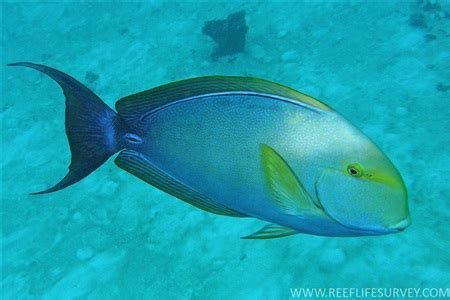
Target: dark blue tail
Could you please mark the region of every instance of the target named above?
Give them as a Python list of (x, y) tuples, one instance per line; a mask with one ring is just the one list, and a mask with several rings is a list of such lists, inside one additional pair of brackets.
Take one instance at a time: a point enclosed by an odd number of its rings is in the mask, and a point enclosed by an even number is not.
[(9, 66), (22, 66), (35, 69), (47, 75), (56, 81), (61, 87), (64, 93), (66, 106), (65, 115), (65, 125), (66, 133), (72, 155), (68, 173), (62, 180), (52, 187), (43, 191), (31, 194), (42, 194), (57, 191), (69, 186), (79, 181), (88, 175), (100, 166), (111, 156), (121, 149), (120, 142), (123, 131), (123, 126), (120, 119), (115, 112), (104, 103), (101, 99), (85, 86), (70, 76), (58, 70), (46, 66), (30, 63), (22, 62), (18, 63), (9, 64)]

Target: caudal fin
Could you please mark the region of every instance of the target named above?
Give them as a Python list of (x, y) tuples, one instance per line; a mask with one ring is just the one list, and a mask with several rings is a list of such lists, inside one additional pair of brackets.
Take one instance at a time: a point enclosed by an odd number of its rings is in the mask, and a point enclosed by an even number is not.
[(43, 194), (57, 191), (67, 187), (79, 181), (88, 175), (100, 166), (111, 156), (115, 153), (120, 150), (120, 138), (122, 131), (122, 126), (121, 121), (115, 112), (104, 103), (99, 97), (77, 80), (62, 72), (52, 68), (42, 65), (24, 62), (10, 64), (7, 66), (22, 66), (32, 68), (41, 72), (47, 75), (57, 82), (61, 87), (64, 93), (66, 106), (65, 115), (65, 127), (71, 153), (71, 161), (67, 175), (59, 182), (52, 187), (43, 191), (32, 193), (33, 194)]

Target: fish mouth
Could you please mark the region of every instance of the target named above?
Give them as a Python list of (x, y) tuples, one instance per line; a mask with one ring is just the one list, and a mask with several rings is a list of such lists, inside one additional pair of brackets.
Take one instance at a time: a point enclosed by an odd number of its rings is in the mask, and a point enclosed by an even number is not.
[(369, 227), (358, 227), (345, 224), (339, 221), (331, 216), (327, 213), (327, 217), (328, 216), (334, 221), (338, 223), (342, 226), (353, 231), (356, 231), (360, 233), (364, 233), (370, 235), (384, 235), (394, 233), (398, 233), (404, 231), (411, 223), (410, 219), (409, 217), (405, 219), (404, 219), (392, 226), (384, 227), (373, 226), (373, 227), (367, 226)]
[[(404, 231), (411, 223), (411, 218), (408, 216), (400, 221), (394, 224), (394, 225), (383, 227), (362, 228), (353, 228), (351, 229), (378, 234), (385, 234), (396, 233)], [(352, 228), (344, 224), (340, 223), (342, 225), (346, 227), (350, 228)]]
[(350, 230), (371, 235), (382, 235), (394, 233), (398, 233), (403, 231), (411, 224), (410, 217), (405, 218), (394, 225), (385, 227), (379, 226), (375, 226), (359, 227), (346, 224), (340, 221), (327, 212), (325, 208), (322, 206), (324, 212), (330, 219), (344, 227)]
[(408, 216), (400, 221), (394, 225), (393, 226), (389, 226), (388, 228), (395, 231), (395, 232), (399, 232), (405, 230), (411, 223), (411, 218)]
[(327, 217), (328, 217), (333, 221), (348, 229), (362, 234), (371, 235), (382, 235), (401, 232), (407, 228), (411, 224), (411, 220), (409, 215), (405, 218), (392, 225), (386, 226), (381, 225), (379, 226), (373, 225), (375, 226), (356, 226), (348, 224), (342, 221), (335, 217), (328, 211), (326, 207), (322, 202), (319, 193), (319, 189), (318, 184), (322, 175), (315, 181), (315, 195), (321, 209)]
[(328, 216), (331, 220), (348, 229), (355, 232), (362, 233), (368, 235), (384, 235), (394, 233), (398, 233), (403, 231), (409, 226), (411, 222), (409, 217), (399, 222), (392, 226), (385, 227), (379, 226), (375, 226), (359, 227), (346, 224), (333, 217), (332, 215), (328, 213), (322, 204), (322, 209), (326, 216)]

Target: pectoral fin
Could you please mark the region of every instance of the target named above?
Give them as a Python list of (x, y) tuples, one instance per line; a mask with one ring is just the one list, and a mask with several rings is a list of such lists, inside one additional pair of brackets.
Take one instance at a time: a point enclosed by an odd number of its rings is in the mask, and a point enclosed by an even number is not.
[(285, 213), (291, 215), (298, 215), (308, 213), (316, 214), (321, 212), (321, 209), (316, 205), (307, 191), (284, 159), (271, 147), (265, 144), (261, 144), (261, 157), (263, 166), (264, 176), (273, 202)]
[(293, 235), (299, 233), (299, 232), (293, 229), (275, 224), (268, 224), (262, 228), (258, 231), (250, 235), (241, 238), (244, 239), (269, 239), (283, 237)]

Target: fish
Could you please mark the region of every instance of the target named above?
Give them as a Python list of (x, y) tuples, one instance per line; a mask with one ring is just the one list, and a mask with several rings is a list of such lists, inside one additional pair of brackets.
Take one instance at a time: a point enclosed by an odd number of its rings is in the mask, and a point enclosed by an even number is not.
[(32, 195), (46, 194), (66, 188), (86, 177), (113, 156), (117, 166), (152, 186), (201, 210), (218, 215), (240, 218), (255, 218), (268, 223), (260, 229), (241, 238), (246, 239), (269, 239), (290, 236), (298, 233), (334, 237), (351, 237), (381, 235), (401, 232), (410, 225), (411, 220), (409, 211), (407, 189), (400, 173), (388, 157), (363, 133), (328, 105), (310, 96), (289, 87), (259, 78), (232, 76), (208, 76), (177, 81), (121, 98), (115, 103), (115, 110), (109, 107), (90, 89), (69, 75), (48, 66), (26, 62), (21, 62), (8, 65), (32, 68), (52, 78), (61, 88), (65, 97), (65, 129), (71, 153), (71, 161), (66, 176), (53, 186)]

